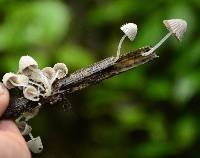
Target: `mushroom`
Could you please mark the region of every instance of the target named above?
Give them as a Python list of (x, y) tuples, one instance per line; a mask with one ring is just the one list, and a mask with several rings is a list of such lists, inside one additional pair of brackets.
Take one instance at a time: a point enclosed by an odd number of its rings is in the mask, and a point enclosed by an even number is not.
[(54, 77), (56, 73), (54, 69), (51, 67), (46, 67), (42, 69), (42, 72), (44, 75), (45, 76), (50, 80), (52, 80)]
[(31, 133), (29, 135), (31, 139), (31, 140), (28, 141), (27, 144), (29, 148), (31, 151), (31, 152), (36, 153), (41, 153), (43, 149), (43, 147), (41, 139), (39, 136), (35, 138), (33, 137)]
[(157, 48), (158, 48), (172, 35), (173, 35), (180, 41), (182, 40), (183, 36), (187, 29), (187, 22), (185, 20), (181, 19), (172, 19), (168, 20), (164, 20), (163, 22), (165, 26), (169, 31), (169, 33), (157, 44), (150, 50), (147, 52), (142, 54), (143, 56), (147, 56), (154, 52)]
[(32, 101), (39, 101), (40, 92), (33, 86), (30, 86), (30, 85), (26, 87), (23, 91), (24, 97)]
[(38, 69), (38, 65), (37, 63), (32, 57), (28, 56), (22, 56), (19, 61), (19, 73), (26, 74), (26, 75), (30, 75), (31, 71), (35, 70), (33, 69)]
[[(19, 62), (19, 72), (20, 74), (24, 74), (28, 76), (30, 76), (28, 77), (34, 81), (29, 81), (29, 83), (38, 87), (42, 90), (44, 91), (45, 90), (46, 92), (46, 96), (49, 96), (51, 93), (51, 85), (47, 78), (41, 71), (41, 70), (38, 69), (38, 65), (37, 63), (32, 57), (28, 56), (22, 56)], [(44, 86), (44, 87), (40, 84), (38, 83), (42, 83)], [(44, 88), (45, 86), (45, 89)]]
[(137, 25), (133, 23), (128, 23), (123, 25), (122, 25), (120, 29), (124, 32), (125, 35), (122, 37), (119, 43), (117, 53), (116, 60), (117, 60), (119, 59), (121, 46), (125, 38), (127, 37), (132, 41), (134, 40), (137, 34)]
[(55, 79), (51, 80), (54, 81), (57, 77), (59, 79), (63, 78), (68, 74), (68, 70), (67, 66), (63, 63), (58, 63), (56, 64), (55, 64), (53, 68), (55, 71), (56, 72)]
[(17, 75), (13, 73), (9, 72), (11, 73), (7, 73), (3, 76), (3, 80), (2, 80), (5, 86), (9, 89), (17, 87), (26, 87), (28, 84), (29, 78), (27, 76), (19, 74)]
[(32, 129), (30, 125), (29, 125), (24, 121), (18, 122), (16, 121), (17, 126), (19, 129), (22, 135), (29, 135), (27, 134), (31, 133)]
[(19, 65), (19, 74), (24, 74), (28, 76), (32, 79), (37, 82), (41, 82), (42, 79), (41, 78), (40, 70), (38, 69), (38, 65), (37, 63), (32, 57), (28, 56), (23, 56), (20, 58)]

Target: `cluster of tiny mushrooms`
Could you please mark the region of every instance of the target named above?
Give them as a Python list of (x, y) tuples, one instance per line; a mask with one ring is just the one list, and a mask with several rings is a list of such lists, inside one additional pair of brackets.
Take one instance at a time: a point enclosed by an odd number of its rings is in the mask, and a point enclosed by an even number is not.
[[(17, 87), (23, 91), (24, 97), (32, 101), (37, 102), (39, 101), (41, 97), (45, 98), (52, 95), (52, 84), (58, 79), (64, 78), (68, 74), (68, 70), (67, 66), (63, 63), (59, 63), (55, 64), (53, 68), (51, 67), (47, 67), (40, 70), (36, 61), (32, 57), (28, 56), (22, 56), (19, 62), (19, 69), (16, 74), (11, 72), (7, 73), (3, 76), (3, 84), (9, 89)], [(16, 123), (21, 132), (22, 135), (29, 135), (30, 139), (27, 143), (30, 150), (34, 153), (40, 153), (43, 149), (43, 147), (40, 136), (34, 138), (31, 133), (32, 129), (30, 125), (27, 124), (27, 121), (35, 116), (38, 113), (39, 109), (37, 107), (33, 114), (25, 113), (15, 120)], [(173, 34), (179, 41), (181, 41), (185, 32), (187, 28), (187, 24), (185, 20), (181, 19), (172, 19), (168, 20), (164, 20), (163, 22), (165, 26), (170, 32), (159, 42), (147, 52), (143, 53), (142, 56), (147, 56), (151, 54), (159, 47)], [(114, 63), (119, 59), (120, 55), (121, 46), (125, 38), (128, 37), (132, 42), (135, 38), (137, 33), (137, 25), (133, 23), (129, 23), (122, 25), (120, 29), (123, 31), (124, 35), (121, 39), (118, 46), (117, 53)]]

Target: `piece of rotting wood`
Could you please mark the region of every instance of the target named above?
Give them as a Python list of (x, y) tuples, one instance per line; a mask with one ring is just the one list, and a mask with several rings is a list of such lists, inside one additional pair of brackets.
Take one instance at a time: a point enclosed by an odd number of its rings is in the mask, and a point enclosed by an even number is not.
[(30, 112), (34, 110), (38, 106), (42, 107), (46, 107), (55, 106), (64, 103), (69, 94), (70, 94), (96, 84), (104, 80), (112, 77), (133, 68), (146, 63), (158, 57), (154, 52), (146, 56), (141, 55), (151, 50), (149, 46), (147, 47), (141, 48), (129, 53), (122, 55), (120, 57), (116, 62), (112, 63), (113, 57), (110, 57), (86, 67), (79, 70), (62, 79), (56, 81), (53, 87), (53, 91), (52, 95), (46, 98), (41, 98), (39, 102), (34, 102), (27, 99), (22, 96), (18, 97), (11, 97), (10, 103), (7, 110), (1, 119), (15, 119), (25, 112)]

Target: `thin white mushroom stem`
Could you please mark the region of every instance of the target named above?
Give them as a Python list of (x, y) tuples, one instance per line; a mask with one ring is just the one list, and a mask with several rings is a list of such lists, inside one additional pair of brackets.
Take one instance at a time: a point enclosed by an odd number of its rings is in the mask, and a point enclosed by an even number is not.
[(43, 74), (41, 71), (42, 70), (32, 68), (31, 66), (30, 69), (30, 70), (40, 75), (40, 78), (43, 80), (41, 81), (47, 88), (49, 83), (48, 82), (48, 81), (47, 77), (44, 75)]
[(173, 33), (171, 32), (169, 32), (165, 37), (161, 39), (159, 43), (158, 43), (152, 48), (147, 52), (142, 54), (143, 56), (147, 56), (151, 54), (152, 53), (164, 43)]
[(38, 69), (31, 68), (32, 71), (38, 73), (41, 79), (41, 81), (44, 85), (46, 94), (45, 92), (44, 96), (50, 96), (52, 91), (51, 85), (48, 80), (46, 76), (42, 73), (43, 72)]
[(33, 135), (30, 133), (28, 134), (32, 141), (34, 139)]
[(55, 75), (50, 81), (51, 86), (52, 85), (56, 79), (57, 79), (59, 74), (59, 70), (58, 70)]
[(124, 40), (127, 36), (128, 35), (124, 35), (121, 39), (118, 46), (116, 60), (118, 60), (119, 59), (121, 47)]
[(23, 117), (23, 115), (20, 116), (14, 121), (18, 123), (19, 121), (20, 123), (20, 121)]
[(45, 90), (43, 86), (37, 83), (33, 82), (29, 80), (29, 83), (36, 86), (41, 89), (44, 90)]
[(14, 82), (11, 80), (8, 81), (11, 82), (14, 86), (19, 87), (28, 87), (28, 85), (22, 84), (18, 84)]
[(52, 91), (51, 86), (51, 85), (48, 80), (46, 76), (44, 75), (43, 74), (40, 70), (38, 72), (42, 80), (42, 82), (44, 85), (46, 89), (45, 91), (45, 93), (46, 91), (45, 96), (50, 96)]

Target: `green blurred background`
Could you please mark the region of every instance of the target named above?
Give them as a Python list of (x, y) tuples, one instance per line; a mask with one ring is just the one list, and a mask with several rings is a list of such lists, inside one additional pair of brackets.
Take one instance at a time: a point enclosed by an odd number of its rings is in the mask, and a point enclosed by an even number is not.
[(162, 38), (167, 32), (162, 23), (163, 19), (178, 18), (185, 18), (188, 23), (188, 30), (182, 43), (178, 42), (175, 38), (171, 38), (157, 51), (161, 58), (146, 64), (77, 93), (68, 97), (73, 107), (71, 112), (64, 112), (62, 107), (58, 107), (41, 110), (40, 114), (29, 123), (33, 126), (33, 136), (41, 135), (44, 145), (44, 150), (42, 154), (32, 156), (38, 158), (123, 158), (181, 158), (185, 157), (200, 158), (200, 98), (200, 34), (199, 30), (200, 0), (155, 0), (151, 1), (139, 0), (84, 0), (80, 1), (70, 0), (66, 1), (56, 0), (35, 1), (31, 0), (0, 0), (0, 66), (1, 78), (5, 72), (17, 71), (19, 58), (23, 55), (31, 55), (37, 60), (41, 67), (52, 66), (57, 62), (63, 62), (67, 64), (70, 72), (115, 54), (118, 43), (123, 34), (119, 28), (123, 23), (132, 22), (138, 24), (138, 34), (134, 43), (126, 40), (121, 51), (126, 52), (147, 45), (154, 44)]

